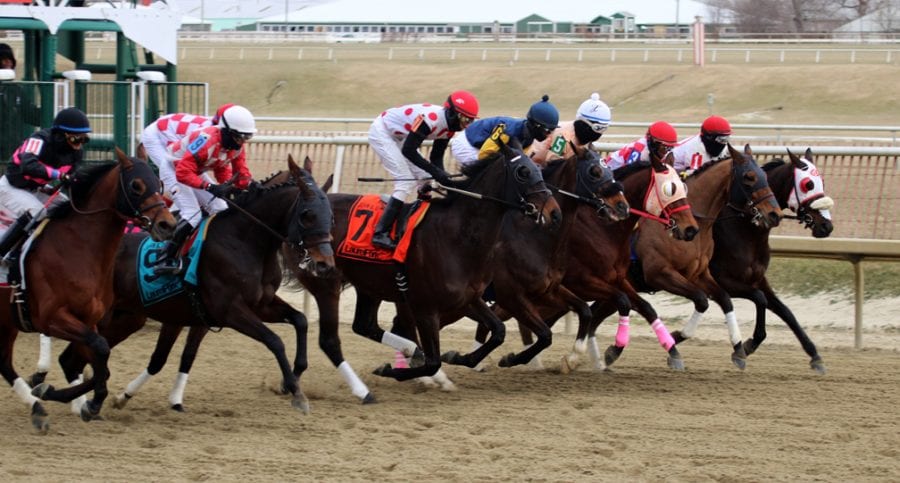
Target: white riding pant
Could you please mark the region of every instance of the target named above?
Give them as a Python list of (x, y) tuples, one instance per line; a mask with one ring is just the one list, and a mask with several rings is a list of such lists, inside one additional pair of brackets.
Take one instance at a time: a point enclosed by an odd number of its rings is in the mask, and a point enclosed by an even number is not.
[(401, 201), (406, 202), (409, 195), (416, 187), (425, 184), (424, 178), (431, 178), (430, 174), (416, 166), (403, 155), (401, 150), (403, 141), (397, 141), (389, 132), (380, 118), (374, 120), (370, 127), (368, 140), (370, 145), (380, 159), (385, 168), (395, 181), (392, 196)]
[(168, 140), (163, 137), (154, 121), (144, 129), (141, 136), (141, 142), (151, 161), (158, 167), (159, 167), (167, 162), (168, 156), (166, 148), (168, 144)]
[[(201, 207), (210, 215), (227, 209), (227, 204), (223, 200), (216, 198), (210, 193), (204, 190), (194, 188), (178, 182), (176, 177), (173, 157), (167, 154), (164, 162), (159, 164), (159, 176), (166, 190), (170, 195), (182, 218), (196, 228), (201, 220), (202, 214)], [(201, 177), (211, 183), (217, 182), (207, 173), (202, 173)]]
[(50, 196), (39, 191), (32, 191), (18, 188), (10, 184), (5, 175), (0, 178), (0, 204), (17, 217), (29, 211), (33, 216), (37, 216), (40, 211), (44, 208), (44, 204)]
[(461, 165), (467, 165), (477, 161), (480, 148), (473, 146), (469, 141), (465, 134), (465, 130), (464, 130), (452, 138), (450, 144), (451, 152)]

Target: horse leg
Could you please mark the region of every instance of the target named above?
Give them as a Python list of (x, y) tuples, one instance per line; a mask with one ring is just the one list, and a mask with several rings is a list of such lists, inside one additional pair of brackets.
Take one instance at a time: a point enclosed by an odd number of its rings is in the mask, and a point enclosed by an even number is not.
[(826, 372), (826, 368), (822, 359), (818, 353), (815, 345), (807, 335), (799, 323), (790, 309), (779, 299), (769, 285), (767, 280), (763, 279), (761, 288), (762, 292), (766, 298), (768, 308), (785, 322), (795, 335), (806, 353), (811, 357), (810, 363), (810, 367), (818, 373), (824, 375)]
[(32, 389), (25, 380), (18, 375), (12, 365), (13, 351), (14, 344), (18, 334), (18, 329), (4, 322), (0, 327), (0, 373), (12, 387), (13, 391), (31, 410), (31, 422), (34, 428), (41, 434), (46, 434), (49, 429), (49, 416), (38, 398), (31, 394)]
[[(113, 407), (117, 409), (122, 409), (132, 397), (136, 395), (146, 382), (162, 370), (173, 347), (184, 326), (171, 324), (162, 324), (160, 330), (155, 347), (147, 367), (136, 378), (129, 382), (124, 391), (115, 397)], [(183, 411), (182, 398), (187, 379), (187, 371), (180, 371), (176, 378), (175, 384), (170, 394), (170, 407), (179, 412)], [(184, 362), (185, 352), (191, 352), (190, 360), (192, 365), (193, 358), (196, 353), (196, 347), (191, 347), (190, 338), (181, 357)], [(173, 401), (172, 395), (177, 392), (177, 401)], [(204, 335), (206, 331), (201, 329)]]
[(660, 344), (667, 353), (667, 364), (669, 368), (677, 371), (681, 371), (685, 370), (685, 364), (677, 348), (676, 342), (673, 336), (666, 327), (651, 304), (639, 295), (626, 280), (624, 288), (634, 309), (649, 323), (655, 334)]
[(440, 327), (440, 320), (438, 314), (429, 314), (425, 316), (418, 316), (416, 325), (423, 351), (423, 364), (418, 366), (405, 368), (396, 368), (387, 363), (374, 371), (376, 375), (393, 378), (398, 381), (402, 381), (435, 375), (440, 370), (442, 357), (440, 353), (439, 335)]
[(730, 341), (733, 349), (731, 357), (733, 364), (738, 368), (742, 370), (746, 369), (746, 363), (747, 355), (745, 351), (740, 329), (731, 298), (728, 294), (712, 277), (708, 269), (700, 278), (698, 282), (720, 307), (725, 315), (725, 321), (729, 334)]
[(43, 400), (50, 400), (62, 402), (70, 402), (93, 389), (94, 398), (87, 401), (81, 406), (80, 415), (84, 421), (99, 419), (99, 413), (108, 394), (107, 383), (109, 376), (108, 362), (110, 351), (109, 345), (105, 338), (100, 335), (91, 328), (82, 326), (80, 334), (74, 336), (63, 328), (59, 334), (51, 334), (51, 336), (68, 339), (81, 344), (90, 351), (90, 362), (93, 372), (92, 377), (85, 381), (63, 389), (56, 389), (51, 385), (44, 383), (34, 388), (31, 393)]
[(33, 387), (44, 382), (51, 366), (52, 352), (52, 338), (43, 334), (39, 334), (39, 355), (36, 370), (27, 380), (28, 384)]
[[(486, 304), (484, 301), (478, 298), (467, 306), (467, 312), (469, 316), (480, 324), (484, 324), (490, 333), (488, 340), (481, 346), (467, 354), (461, 354), (456, 351), (450, 351), (440, 356), (441, 360), (449, 364), (462, 365), (473, 368), (486, 357), (491, 352), (502, 344), (505, 337), (505, 327), (503, 323)], [(420, 337), (424, 338), (420, 329)]]
[(258, 314), (261, 319), (267, 322), (286, 322), (294, 327), (296, 338), (296, 353), (294, 361), (293, 374), (299, 379), (304, 371), (308, 368), (308, 350), (307, 346), (308, 330), (308, 321), (305, 315), (301, 312), (296, 310), (292, 306), (276, 295), (270, 303), (257, 309)]
[(336, 280), (318, 278), (313, 280), (305, 280), (306, 287), (316, 300), (319, 311), (319, 347), (338, 370), (350, 389), (352, 394), (360, 399), (363, 404), (375, 403), (376, 399), (345, 359), (342, 353), (340, 338), (338, 333), (339, 317), (340, 282)]

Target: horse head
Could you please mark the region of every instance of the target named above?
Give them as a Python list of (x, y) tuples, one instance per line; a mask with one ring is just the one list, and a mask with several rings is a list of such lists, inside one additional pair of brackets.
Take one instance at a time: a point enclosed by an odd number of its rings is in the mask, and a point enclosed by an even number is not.
[(503, 144), (501, 152), (505, 159), (507, 196), (506, 200), (517, 204), (525, 215), (533, 218), (540, 225), (548, 225), (552, 228), (558, 227), (562, 220), (562, 212), (551, 192), (545, 184), (541, 170), (523, 151), (516, 141), (509, 145)]
[(787, 206), (797, 214), (798, 220), (811, 230), (815, 238), (824, 238), (829, 236), (833, 230), (830, 211), (834, 204), (833, 199), (825, 195), (823, 179), (813, 161), (812, 151), (808, 147), (802, 159), (787, 149), (791, 161), (793, 176), (793, 186), (787, 201)]
[(576, 194), (583, 199), (590, 199), (599, 217), (605, 221), (621, 221), (627, 219), (629, 215), (629, 205), (625, 196), (623, 186), (615, 180), (612, 171), (596, 152), (586, 147), (580, 148), (573, 145), (577, 158)]
[(325, 193), (315, 182), (311, 174), (313, 164), (307, 156), (302, 169), (297, 165), (292, 156), (288, 154), (288, 166), (291, 178), (300, 189), (292, 214), (292, 218), (288, 231), (288, 241), (302, 252), (300, 267), (315, 276), (328, 276), (335, 271), (335, 260), (332, 245), (332, 229), (334, 218), (331, 205)]
[(119, 167), (119, 185), (120, 189), (116, 201), (116, 210), (126, 218), (134, 220), (135, 224), (147, 231), (154, 240), (158, 241), (171, 238), (177, 222), (168, 209), (163, 198), (162, 184), (158, 177), (146, 162), (137, 158), (129, 157), (117, 147), (115, 151)]
[(778, 225), (783, 215), (776, 199), (768, 183), (768, 179), (765, 173), (752, 156), (752, 151), (749, 144), (745, 145), (743, 154), (728, 143), (728, 147), (732, 161), (732, 184), (729, 190), (729, 206), (751, 218), (753, 224), (767, 228), (771, 228)]
[(648, 186), (644, 201), (643, 209), (658, 221), (665, 223), (670, 234), (678, 240), (691, 241), (699, 231), (699, 225), (694, 217), (687, 199), (687, 190), (685, 184), (673, 167), (673, 154), (669, 151), (664, 159), (652, 152), (650, 158), (651, 167), (650, 172), (651, 180)]

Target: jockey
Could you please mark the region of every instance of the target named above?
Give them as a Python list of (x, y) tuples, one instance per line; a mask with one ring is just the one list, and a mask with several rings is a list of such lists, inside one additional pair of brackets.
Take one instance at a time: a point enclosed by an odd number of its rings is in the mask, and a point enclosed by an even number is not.
[(475, 122), (465, 130), (463, 136), (459, 136), (451, 141), (451, 149), (454, 157), (463, 165), (494, 156), (500, 150), (500, 144), (505, 144), (511, 138), (517, 139), (524, 150), (531, 147), (534, 141), (542, 142), (558, 127), (559, 115), (557, 108), (549, 102), (549, 95), (544, 95), (541, 100), (530, 107), (525, 119), (519, 119), (503, 116), (482, 119)]
[[(41, 212), (50, 195), (41, 191), (44, 186), (53, 181), (68, 182), (75, 170), (83, 160), (83, 147), (89, 140), (91, 129), (87, 116), (79, 109), (72, 107), (61, 110), (55, 117), (51, 128), (38, 131), (31, 135), (13, 154), (4, 176), (0, 177), (0, 204), (19, 218), (7, 232), (0, 244), (0, 256), (4, 256), (25, 234), (24, 227), (30, 220)], [(17, 230), (12, 229), (18, 225), (22, 227)]]
[(732, 133), (731, 127), (728, 121), (722, 117), (713, 115), (703, 121), (700, 133), (683, 140), (673, 148), (674, 168), (680, 173), (693, 171), (708, 162), (727, 158), (729, 154), (726, 148)]
[[(224, 110), (220, 124), (196, 130), (188, 136), (167, 146), (167, 160), (159, 165), (160, 175), (182, 217), (171, 240), (167, 241), (166, 251), (153, 271), (158, 274), (163, 273), (177, 274), (181, 272), (181, 259), (178, 255), (178, 249), (201, 220), (201, 205), (210, 214), (225, 210), (227, 205), (221, 198), (227, 196), (232, 189), (230, 181), (234, 172), (237, 176), (232, 187), (245, 190), (252, 178), (246, 163), (244, 145), (256, 133), (255, 120), (250, 111), (238, 104)], [(217, 184), (206, 174), (211, 170)], [(171, 184), (164, 180), (175, 180)]]
[[(141, 136), (141, 141), (151, 161), (158, 167), (165, 163), (167, 158), (166, 148), (171, 144), (188, 136), (197, 130), (218, 124), (224, 111), (235, 104), (225, 104), (220, 106), (213, 117), (202, 116), (185, 113), (178, 113), (168, 114), (160, 117), (145, 127)], [(164, 186), (174, 186), (176, 181), (174, 177), (170, 179), (163, 179), (160, 172)]]
[[(459, 90), (450, 94), (442, 106), (429, 104), (411, 104), (386, 110), (371, 123), (368, 142), (394, 180), (394, 189), (386, 207), (376, 226), (372, 241), (374, 245), (388, 249), (396, 248), (396, 243), (390, 236), (391, 229), (408, 195), (419, 182), (429, 176), (443, 185), (450, 185), (450, 177), (443, 167), (443, 158), (450, 139), (455, 133), (464, 129), (477, 117), (479, 109), (478, 99), (468, 91)], [(434, 140), (429, 159), (425, 159), (418, 150), (426, 139)]]
[(658, 121), (651, 124), (645, 136), (626, 145), (617, 151), (610, 154), (606, 160), (609, 167), (614, 170), (625, 165), (640, 161), (649, 161), (651, 151), (658, 153), (662, 159), (677, 144), (677, 132), (672, 125), (664, 121)]
[(582, 103), (578, 109), (574, 121), (562, 123), (546, 140), (533, 143), (531, 159), (542, 166), (551, 160), (570, 157), (574, 154), (571, 143), (580, 148), (599, 140), (610, 124), (611, 116), (609, 107), (602, 101), (597, 93), (593, 93), (590, 98)]

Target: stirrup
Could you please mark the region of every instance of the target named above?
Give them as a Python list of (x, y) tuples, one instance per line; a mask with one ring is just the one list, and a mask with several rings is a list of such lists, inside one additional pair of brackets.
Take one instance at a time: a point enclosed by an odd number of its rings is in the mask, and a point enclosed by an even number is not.
[(161, 261), (152, 268), (155, 275), (179, 275), (183, 269), (183, 262), (181, 257), (174, 259), (165, 259)]
[(377, 247), (390, 250), (394, 250), (396, 248), (397, 244), (390, 236), (389, 234), (385, 233), (383, 234), (375, 234), (372, 239), (372, 244)]

